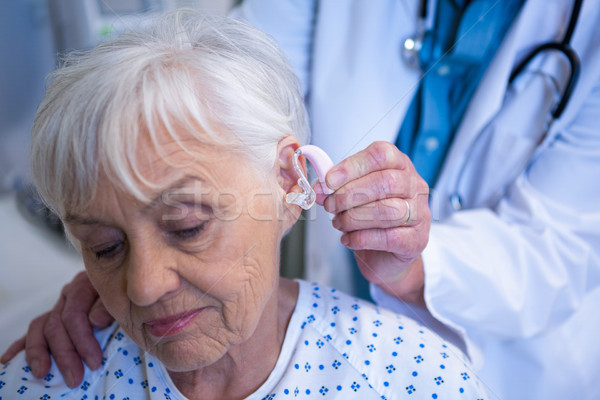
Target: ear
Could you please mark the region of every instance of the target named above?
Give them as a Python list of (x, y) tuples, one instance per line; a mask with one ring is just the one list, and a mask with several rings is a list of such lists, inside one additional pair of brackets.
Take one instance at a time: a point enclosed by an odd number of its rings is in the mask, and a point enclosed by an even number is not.
[[(278, 142), (277, 151), (277, 159), (274, 167), (274, 171), (278, 183), (277, 188), (280, 194), (278, 200), (278, 204), (280, 208), (280, 224), (281, 231), (280, 233), (282, 237), (295, 223), (301, 215), (302, 210), (299, 206), (287, 203), (285, 199), (286, 194), (291, 191), (298, 192), (302, 192), (302, 190), (297, 184), (299, 177), (293, 166), (293, 161), (294, 152), (301, 146), (296, 137), (290, 135), (283, 138)], [(300, 157), (298, 162), (306, 175), (306, 163), (304, 157)]]
[[(292, 158), (293, 160), (294, 153), (300, 146), (300, 144), (296, 137), (291, 135), (285, 137), (278, 142), (277, 151), (276, 173), (278, 183), (284, 193), (288, 193), (295, 187), (298, 189), (294, 191), (301, 191), (297, 185), (298, 175), (294, 168)], [(306, 162), (303, 156), (299, 160), (301, 166), (306, 176)]]

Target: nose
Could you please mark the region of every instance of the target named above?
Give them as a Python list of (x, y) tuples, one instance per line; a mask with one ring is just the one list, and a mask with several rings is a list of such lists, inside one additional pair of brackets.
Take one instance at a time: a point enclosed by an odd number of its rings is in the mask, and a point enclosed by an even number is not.
[(139, 306), (148, 306), (155, 303), (163, 297), (178, 289), (181, 283), (179, 274), (176, 268), (176, 262), (170, 251), (149, 241), (145, 242), (141, 240), (131, 243), (128, 257), (126, 278), (127, 294), (131, 302)]

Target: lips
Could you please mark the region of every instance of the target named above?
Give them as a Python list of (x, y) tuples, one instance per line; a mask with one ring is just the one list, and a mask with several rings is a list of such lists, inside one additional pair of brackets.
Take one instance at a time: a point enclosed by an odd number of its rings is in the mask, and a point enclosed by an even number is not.
[(203, 308), (188, 312), (170, 316), (145, 322), (144, 324), (148, 332), (155, 337), (165, 337), (174, 335), (184, 330), (203, 310)]

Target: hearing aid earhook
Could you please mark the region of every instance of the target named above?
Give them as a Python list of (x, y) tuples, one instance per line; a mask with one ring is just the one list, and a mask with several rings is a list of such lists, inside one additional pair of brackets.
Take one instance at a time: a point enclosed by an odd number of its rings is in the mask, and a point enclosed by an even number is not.
[(312, 188), (301, 167), (298, 160), (300, 155), (304, 155), (311, 164), (317, 175), (320, 184), (325, 194), (330, 194), (334, 192), (326, 185), (326, 177), (327, 173), (334, 165), (331, 159), (323, 150), (316, 146), (312, 145), (306, 145), (298, 148), (294, 153), (292, 161), (294, 169), (299, 176), (298, 184), (304, 192), (300, 193), (289, 192), (286, 196), (286, 202), (290, 204), (296, 204), (306, 210), (310, 209), (316, 201), (316, 194)]

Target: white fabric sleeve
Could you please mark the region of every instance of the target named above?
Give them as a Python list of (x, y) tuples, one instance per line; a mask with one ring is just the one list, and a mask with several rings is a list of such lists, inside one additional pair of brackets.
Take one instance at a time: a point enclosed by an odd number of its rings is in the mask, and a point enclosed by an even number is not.
[(316, 0), (246, 0), (232, 11), (230, 16), (244, 20), (272, 36), (287, 56), (301, 83), (305, 96), (309, 85), (309, 75), (314, 22), (316, 11)]
[[(500, 340), (530, 338), (556, 327), (577, 311), (584, 297), (600, 284), (600, 128), (597, 121), (600, 114), (600, 81), (592, 90), (580, 108), (576, 118), (539, 155), (511, 187), (496, 209), (477, 209), (458, 212), (442, 223), (432, 223), (430, 241), (423, 254), (425, 270), (425, 300), (429, 313), (463, 340), (464, 347), (476, 369), (482, 364), (482, 338), (494, 336)], [(373, 299), (379, 304), (410, 316), (439, 331), (435, 323), (415, 312), (415, 307), (403, 303), (372, 284), (371, 291)]]
[(495, 210), (481, 209), (458, 212), (446, 221), (432, 225), (430, 241), (423, 255), (426, 276), (425, 299), (429, 310), (434, 317), (457, 330), (480, 330), (508, 338), (532, 337), (563, 322), (576, 311), (585, 295), (600, 284), (600, 129), (598, 123), (600, 112), (600, 84), (597, 83), (581, 106), (575, 119), (564, 129), (540, 152), (527, 169), (512, 185)]

